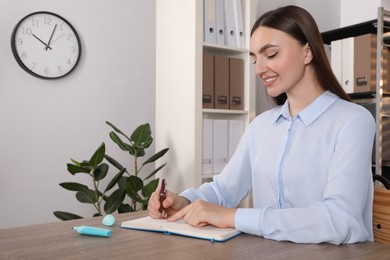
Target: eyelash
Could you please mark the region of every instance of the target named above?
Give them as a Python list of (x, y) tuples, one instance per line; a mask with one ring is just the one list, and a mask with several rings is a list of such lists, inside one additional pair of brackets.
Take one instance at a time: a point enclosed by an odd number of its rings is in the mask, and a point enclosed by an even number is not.
[(276, 57), (278, 53), (276, 51), (275, 53), (269, 56), (267, 56), (267, 59), (272, 59)]
[[(270, 60), (276, 57), (278, 53), (279, 52), (275, 52), (275, 53), (269, 56), (267, 56), (267, 60), (268, 59)], [(256, 60), (254, 57), (253, 60), (252, 64), (256, 64)]]

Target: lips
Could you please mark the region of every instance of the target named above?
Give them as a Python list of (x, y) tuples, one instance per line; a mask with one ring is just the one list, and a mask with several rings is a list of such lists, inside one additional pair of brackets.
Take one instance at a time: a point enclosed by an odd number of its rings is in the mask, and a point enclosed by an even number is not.
[(279, 76), (271, 76), (273, 77), (267, 76), (262, 76), (262, 80), (265, 86), (269, 87), (270, 86), (275, 82), (278, 77)]

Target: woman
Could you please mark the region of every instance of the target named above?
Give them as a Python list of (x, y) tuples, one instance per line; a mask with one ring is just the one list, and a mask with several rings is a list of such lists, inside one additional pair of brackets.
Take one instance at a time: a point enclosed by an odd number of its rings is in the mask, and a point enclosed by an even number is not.
[[(172, 221), (183, 218), (191, 225), (199, 227), (209, 224), (219, 227), (233, 227), (243, 232), (257, 235), (276, 240), (285, 240), (300, 243), (317, 243), (326, 242), (335, 244), (350, 243), (373, 240), (372, 225), (371, 221), (373, 192), (371, 169), (371, 157), (375, 128), (374, 119), (366, 109), (351, 102), (334, 76), (324, 51), (323, 44), (317, 25), (311, 15), (303, 9), (295, 6), (286, 6), (266, 13), (257, 20), (251, 32), (250, 53), (256, 67), (256, 74), (262, 81), (270, 95), (278, 106), (257, 116), (249, 126), (242, 138), (234, 155), (221, 173), (213, 178), (213, 182), (204, 184), (197, 189), (188, 189), (179, 196), (169, 191), (162, 205), (164, 209), (159, 215), (160, 204), (157, 193), (153, 194), (149, 202), (149, 215), (154, 218), (162, 217)], [(253, 208), (236, 208), (242, 199), (253, 192)]]

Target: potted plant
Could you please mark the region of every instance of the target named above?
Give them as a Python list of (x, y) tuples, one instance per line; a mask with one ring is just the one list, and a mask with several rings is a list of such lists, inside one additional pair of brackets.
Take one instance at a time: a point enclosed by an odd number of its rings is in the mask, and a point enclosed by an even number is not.
[[(75, 182), (65, 182), (58, 184), (65, 189), (76, 192), (76, 198), (79, 202), (91, 204), (95, 207), (96, 211), (93, 216), (99, 216), (117, 211), (120, 213), (131, 212), (147, 208), (149, 198), (158, 185), (159, 179), (150, 180), (157, 172), (163, 168), (166, 164), (160, 166), (148, 174), (145, 178), (141, 178), (140, 174), (143, 170), (145, 166), (156, 161), (167, 153), (168, 148), (163, 149), (142, 162), (139, 160), (146, 155), (145, 150), (150, 147), (153, 141), (150, 126), (148, 123), (139, 126), (128, 136), (110, 122), (105, 122), (114, 130), (109, 133), (111, 140), (117, 144), (121, 150), (129, 154), (133, 162), (134, 168), (129, 170), (116, 160), (107, 154), (104, 141), (93, 154), (89, 160), (84, 160), (80, 162), (73, 159), (67, 165), (68, 172), (73, 175), (78, 174), (86, 174), (91, 177), (91, 186)], [(62, 220), (66, 220), (82, 218), (81, 216), (69, 212), (59, 211), (55, 211), (53, 215)], [(114, 175), (104, 189), (101, 188), (101, 180), (107, 177), (110, 167), (104, 160), (116, 168), (118, 172)], [(124, 200), (128, 197), (129, 201)], [(108, 195), (111, 190), (112, 192)]]

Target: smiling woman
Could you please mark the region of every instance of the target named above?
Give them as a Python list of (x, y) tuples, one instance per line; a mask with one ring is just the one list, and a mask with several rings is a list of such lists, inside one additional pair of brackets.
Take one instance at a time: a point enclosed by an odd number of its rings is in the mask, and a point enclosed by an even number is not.
[[(308, 11), (296, 6), (285, 6), (263, 14), (253, 26), (250, 42), (250, 54), (255, 64), (257, 76), (263, 81), (269, 95), (275, 99), (277, 106), (257, 116), (251, 123), (244, 134), (233, 156), (220, 174), (215, 176), (212, 182), (205, 183), (196, 189), (187, 189), (179, 195), (168, 191), (166, 199), (162, 202), (164, 210), (161, 216), (169, 221), (174, 221), (183, 218), (193, 226), (203, 226), (209, 224), (223, 228), (234, 227), (240, 231), (275, 240), (290, 241), (301, 243), (321, 243), (326, 242), (335, 244), (352, 243), (373, 240), (372, 223), (372, 199), (373, 189), (371, 173), (371, 157), (375, 128), (374, 120), (368, 110), (351, 102), (332, 73), (316, 23)], [(158, 190), (152, 195), (149, 207), (149, 215), (155, 218), (159, 216), (158, 211), (160, 206)], [(253, 196), (253, 208), (236, 208), (242, 199), (252, 192)]]
[(49, 12), (35, 12), (24, 17), (16, 26), (12, 34), (11, 41), (12, 52), (19, 65), (26, 71), (32, 75), (44, 79), (55, 79), (63, 77), (67, 75), (77, 66), (81, 53), (81, 46), (79, 37), (76, 31), (70, 23), (62, 17), (56, 14)]

